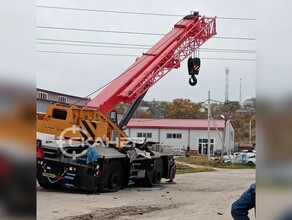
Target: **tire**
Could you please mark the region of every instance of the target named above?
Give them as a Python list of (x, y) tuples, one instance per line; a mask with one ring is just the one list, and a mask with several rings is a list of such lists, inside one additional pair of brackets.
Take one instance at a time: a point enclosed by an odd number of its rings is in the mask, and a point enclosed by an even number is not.
[(47, 182), (44, 182), (38, 181), (38, 183), (42, 188), (47, 189), (52, 189), (55, 187), (53, 185)]
[(163, 172), (163, 162), (161, 158), (159, 158), (155, 160), (154, 165), (154, 171), (152, 179), (153, 184), (160, 184), (162, 178)]
[(111, 161), (107, 167), (103, 179), (103, 186), (104, 186), (102, 190), (104, 192), (108, 191), (109, 192), (115, 192), (121, 189), (122, 188), (123, 176), (123, 172), (122, 165), (120, 162), (116, 161)]
[(248, 161), (247, 164), (249, 166), (255, 166), (255, 165), (252, 161)]

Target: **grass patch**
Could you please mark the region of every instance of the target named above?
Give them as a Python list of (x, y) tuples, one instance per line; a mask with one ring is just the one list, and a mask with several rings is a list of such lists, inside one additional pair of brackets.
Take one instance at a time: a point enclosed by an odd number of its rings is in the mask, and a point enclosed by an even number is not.
[(214, 169), (206, 167), (200, 168), (196, 168), (190, 167), (186, 165), (180, 164), (176, 164), (176, 174), (183, 174), (190, 173), (205, 172), (210, 172), (215, 171)]
[(215, 160), (208, 161), (207, 156), (203, 155), (204, 156), (199, 156), (181, 157), (177, 157), (176, 160), (180, 162), (184, 162), (184, 163), (200, 165), (210, 167), (218, 168), (237, 169), (254, 169), (255, 167), (256, 166), (251, 166), (244, 164), (237, 164), (227, 163), (223, 163), (219, 161), (215, 161)]

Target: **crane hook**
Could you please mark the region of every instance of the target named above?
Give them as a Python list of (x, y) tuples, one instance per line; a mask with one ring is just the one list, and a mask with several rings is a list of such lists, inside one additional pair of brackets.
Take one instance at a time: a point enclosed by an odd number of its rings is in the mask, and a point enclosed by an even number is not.
[(196, 79), (195, 75), (191, 75), (190, 80), (189, 78), (189, 83), (191, 86), (195, 86), (197, 83), (197, 77)]

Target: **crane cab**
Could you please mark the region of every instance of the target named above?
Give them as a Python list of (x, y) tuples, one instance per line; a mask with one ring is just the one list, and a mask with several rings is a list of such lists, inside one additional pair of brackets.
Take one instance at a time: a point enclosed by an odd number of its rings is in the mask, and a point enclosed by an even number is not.
[(73, 105), (71, 106), (67, 106), (58, 104), (55, 104), (48, 106), (46, 113), (37, 113), (37, 128), (38, 132), (54, 135), (62, 139), (70, 139), (88, 141), (89, 143), (97, 141), (101, 141), (104, 142), (109, 141), (118, 148), (120, 147), (120, 140), (128, 136), (112, 121), (105, 115), (97, 109), (85, 107), (81, 108)]

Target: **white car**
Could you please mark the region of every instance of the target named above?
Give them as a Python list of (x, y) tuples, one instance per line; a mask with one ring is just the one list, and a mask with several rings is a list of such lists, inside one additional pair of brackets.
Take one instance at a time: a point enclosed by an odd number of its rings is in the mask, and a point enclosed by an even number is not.
[(256, 154), (254, 154), (254, 155), (247, 158), (246, 163), (247, 165), (254, 166), (256, 165)]
[(225, 155), (223, 158), (223, 162), (228, 163), (244, 164), (251, 165), (256, 165), (256, 153), (252, 152), (241, 152), (239, 153), (240, 154), (236, 153), (233, 155)]
[(174, 156), (185, 156), (185, 151), (179, 148), (174, 148), (173, 150)]

